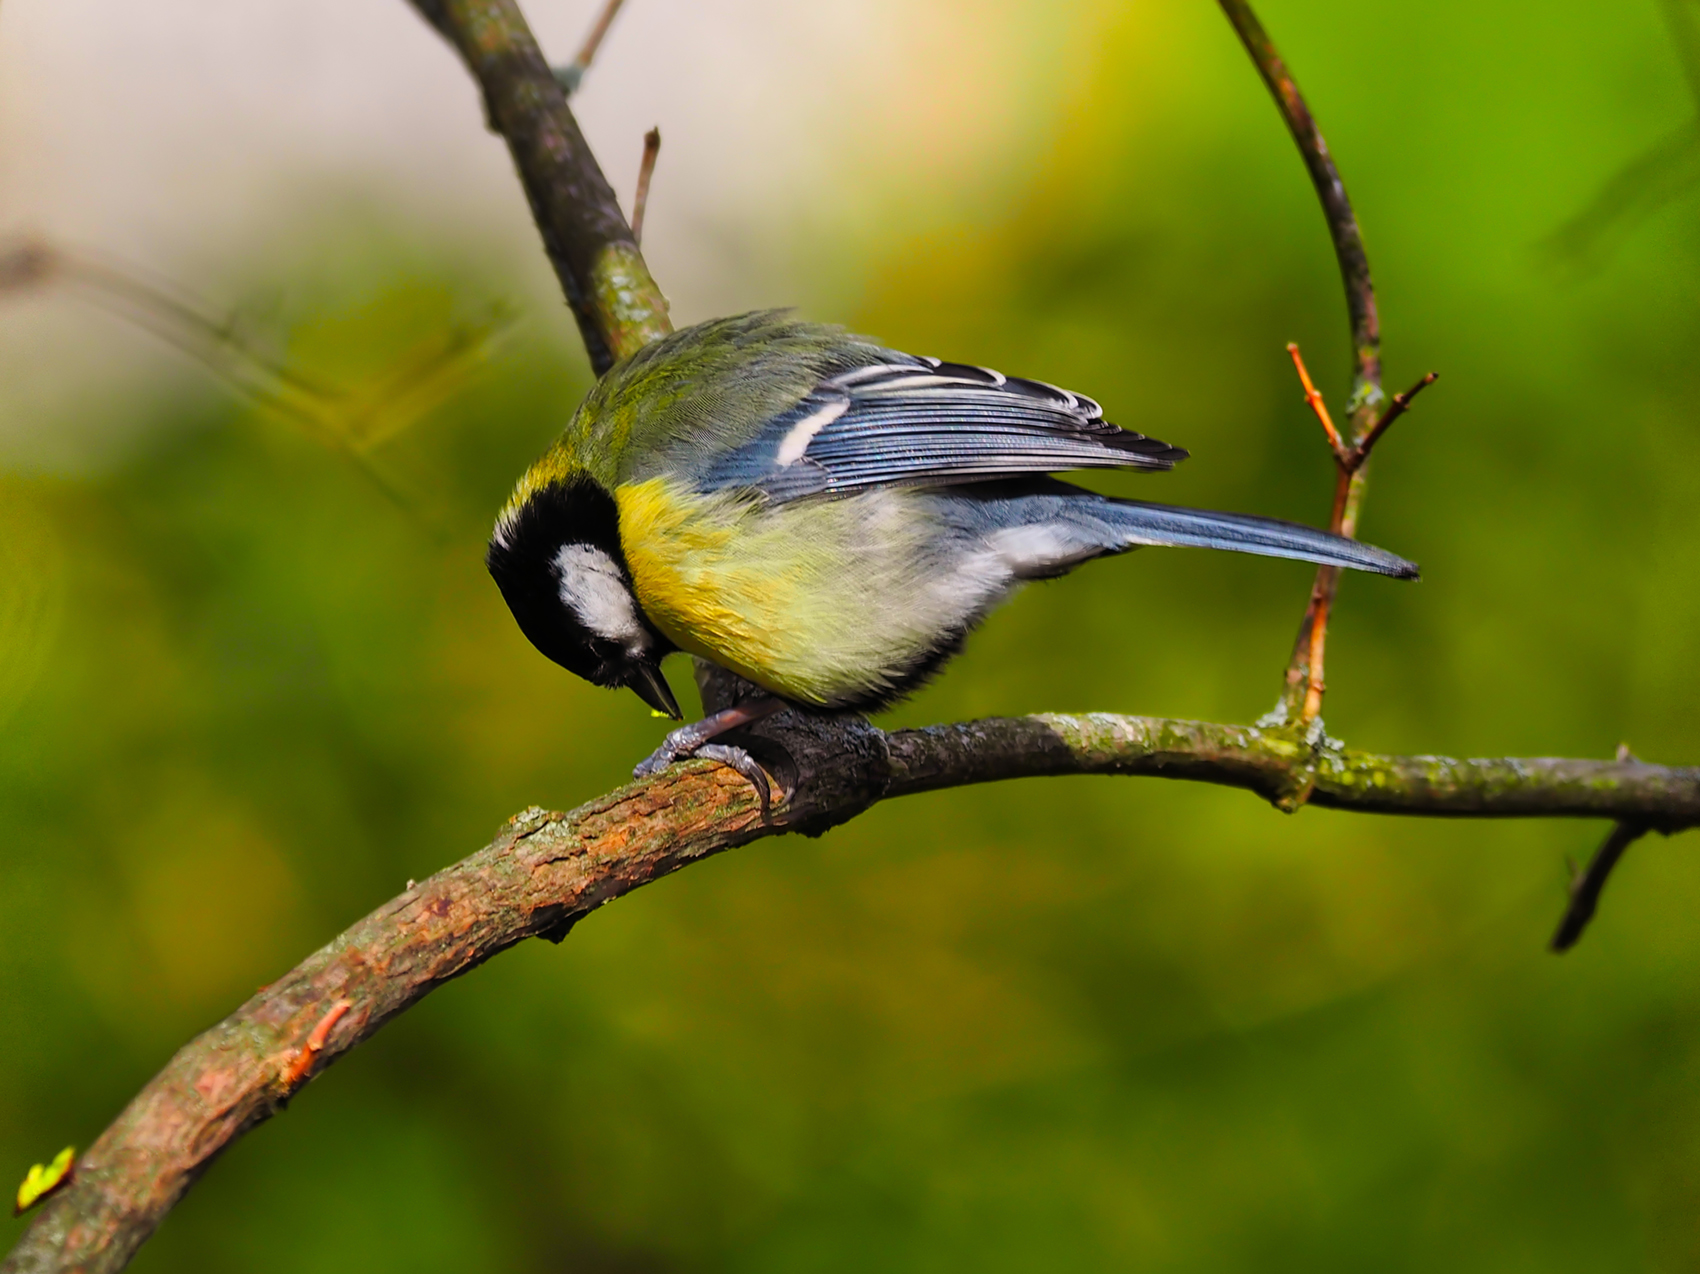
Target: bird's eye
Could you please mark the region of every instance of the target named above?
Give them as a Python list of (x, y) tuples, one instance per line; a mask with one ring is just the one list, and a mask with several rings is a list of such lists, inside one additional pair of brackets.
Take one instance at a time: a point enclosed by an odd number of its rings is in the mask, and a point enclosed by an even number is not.
[(593, 679), (604, 685), (624, 681), (630, 660), (626, 649), (620, 644), (592, 636), (585, 644), (596, 663), (596, 675)]

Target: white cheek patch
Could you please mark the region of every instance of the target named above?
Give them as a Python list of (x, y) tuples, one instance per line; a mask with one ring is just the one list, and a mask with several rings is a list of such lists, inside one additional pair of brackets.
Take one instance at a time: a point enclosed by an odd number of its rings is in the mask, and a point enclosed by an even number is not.
[(603, 550), (584, 544), (568, 544), (559, 549), (554, 559), (561, 601), (589, 631), (634, 653), (651, 648), (651, 637), (639, 619), (635, 599), (618, 564)]

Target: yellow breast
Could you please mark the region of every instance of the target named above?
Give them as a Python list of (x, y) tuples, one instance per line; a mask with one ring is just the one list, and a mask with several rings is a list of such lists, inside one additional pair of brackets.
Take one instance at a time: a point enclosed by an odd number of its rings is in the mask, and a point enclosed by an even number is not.
[(708, 658), (796, 702), (832, 707), (875, 700), (902, 683), (940, 647), (951, 643), (1008, 590), (1009, 574), (995, 554), (962, 549), (941, 553), (940, 531), (921, 494), (881, 488), (852, 496), (771, 504), (730, 493), (698, 494), (660, 478), (617, 490), (621, 541), (639, 602), (656, 627), (683, 650)]
[(724, 496), (705, 496), (683, 491), (660, 478), (622, 488), (616, 493), (622, 543), (640, 604), (659, 630), (683, 650), (715, 660), (747, 678), (783, 694), (798, 695), (804, 687), (775, 684), (778, 668), (787, 663), (785, 634), (794, 626), (797, 581), (784, 562), (763, 551), (761, 528), (750, 525), (754, 511), (747, 502)]

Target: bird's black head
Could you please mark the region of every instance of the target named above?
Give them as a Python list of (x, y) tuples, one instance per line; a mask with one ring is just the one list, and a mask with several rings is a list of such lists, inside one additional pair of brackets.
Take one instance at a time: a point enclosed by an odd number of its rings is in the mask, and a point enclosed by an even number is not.
[(675, 649), (649, 622), (635, 597), (619, 539), (617, 506), (607, 491), (586, 477), (542, 485), (499, 519), (487, 551), (488, 568), (523, 633), (546, 657), (598, 686), (630, 686), (648, 705), (676, 719), (683, 715), (659, 668), (661, 658)]

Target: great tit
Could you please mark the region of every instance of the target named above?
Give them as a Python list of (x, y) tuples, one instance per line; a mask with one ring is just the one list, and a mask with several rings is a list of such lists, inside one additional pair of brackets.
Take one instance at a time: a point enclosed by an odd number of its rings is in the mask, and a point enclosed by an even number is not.
[(583, 400), (559, 441), (524, 476), (498, 517), (487, 555), (488, 568), (524, 634), (545, 656), (599, 686), (632, 688), (649, 706), (676, 719), (682, 715), (659, 665), (670, 652), (687, 651), (723, 666), (773, 695), (676, 731), (638, 771), (647, 774), (692, 753), (729, 761), (767, 790), (745, 754), (709, 740), (788, 703), (821, 710), (876, 710), (914, 691), (960, 648), (969, 631), (1025, 581), (1059, 577), (1087, 560), (1150, 545), (1220, 548), (1415, 578), (1415, 565), (1378, 548), (1289, 522), (1098, 496), (1049, 475), (1082, 468), (1168, 470), (1188, 452), (1106, 422), (1093, 399), (1039, 382), (894, 351), (835, 327), (797, 321), (783, 310), (711, 320), (660, 339), (609, 370)]

